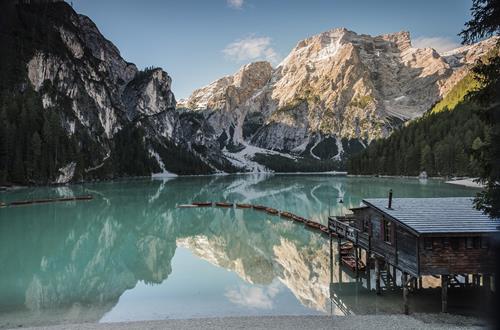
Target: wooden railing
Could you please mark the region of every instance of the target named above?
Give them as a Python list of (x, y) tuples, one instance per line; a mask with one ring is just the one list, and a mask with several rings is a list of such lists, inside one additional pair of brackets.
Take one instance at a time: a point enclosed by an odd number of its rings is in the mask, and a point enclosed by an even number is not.
[(341, 237), (345, 238), (357, 245), (365, 249), (370, 249), (370, 237), (368, 233), (362, 232), (358, 229), (352, 226), (351, 226), (353, 218), (351, 217), (328, 217), (328, 223), (330, 231)]

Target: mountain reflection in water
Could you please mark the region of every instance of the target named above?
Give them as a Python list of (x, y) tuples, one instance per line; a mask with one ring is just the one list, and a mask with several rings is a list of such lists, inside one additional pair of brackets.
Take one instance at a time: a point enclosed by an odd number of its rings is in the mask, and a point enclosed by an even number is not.
[[(35, 324), (52, 324), (68, 322), (97, 322), (114, 308), (124, 293), (139, 290), (142, 286), (155, 288), (167, 284), (172, 273), (172, 260), (178, 248), (185, 249), (200, 262), (204, 261), (237, 275), (241, 283), (220, 292), (225, 302), (246, 307), (247, 311), (239, 310), (234, 313), (253, 314), (274, 313), (323, 313), (344, 314), (348, 306), (337, 306), (338, 302), (330, 300), (330, 280), (338, 284), (338, 266), (336, 260), (331, 271), (329, 240), (317, 232), (309, 231), (302, 226), (255, 210), (212, 208), (179, 209), (176, 205), (193, 201), (224, 200), (266, 205), (298, 214), (326, 224), (328, 214), (340, 214), (350, 207), (358, 206), (364, 197), (384, 197), (390, 187), (400, 196), (471, 196), (476, 191), (433, 181), (423, 184), (416, 180), (332, 177), (327, 175), (293, 176), (246, 175), (240, 176), (197, 177), (90, 184), (51, 188), (29, 188), (0, 193), (0, 201), (85, 194), (94, 194), (94, 200), (86, 202), (73, 202), (0, 209), (0, 327)], [(291, 299), (280, 295), (286, 288), (301, 305), (278, 310), (272, 300)], [(187, 307), (179, 317), (227, 316), (223, 308), (206, 313)], [(222, 273), (211, 276), (197, 273), (197, 281), (205, 279), (205, 287), (210, 287)], [(351, 277), (344, 274), (342, 282), (354, 282)], [(178, 279), (189, 278), (186, 268)], [(162, 318), (175, 316), (166, 311)], [(188, 282), (193, 288), (201, 284)]]

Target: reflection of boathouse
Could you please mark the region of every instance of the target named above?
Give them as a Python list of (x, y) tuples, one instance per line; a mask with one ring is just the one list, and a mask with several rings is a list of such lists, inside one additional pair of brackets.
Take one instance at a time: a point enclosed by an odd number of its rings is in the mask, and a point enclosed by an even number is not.
[(406, 314), (408, 310), (408, 291), (422, 286), (422, 276), (439, 276), (441, 280), (442, 312), (447, 311), (447, 290), (450, 285), (482, 286), (490, 290), (495, 264), (494, 250), (490, 247), (493, 238), (499, 231), (500, 221), (489, 217), (474, 209), (471, 198), (398, 198), (393, 200), (391, 192), (389, 199), (365, 199), (362, 207), (352, 209), (353, 215), (342, 217), (329, 217), (330, 230), (340, 238), (343, 238), (353, 243), (356, 259), (360, 258), (364, 250), (368, 265), (373, 263), (375, 270), (375, 285), (378, 294), (381, 290), (381, 279), (385, 285), (397, 283), (396, 270), (400, 272)]

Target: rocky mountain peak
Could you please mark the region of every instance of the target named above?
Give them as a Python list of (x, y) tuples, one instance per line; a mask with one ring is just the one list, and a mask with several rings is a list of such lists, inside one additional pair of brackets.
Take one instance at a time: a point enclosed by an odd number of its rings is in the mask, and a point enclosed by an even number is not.
[(388, 34), (381, 35), (380, 38), (384, 40), (389, 41), (395, 44), (395, 45), (400, 51), (404, 51), (412, 47), (410, 33), (407, 31), (400, 31), (400, 32)]
[(234, 110), (235, 106), (242, 105), (259, 89), (263, 88), (269, 81), (273, 72), (273, 69), (270, 63), (266, 61), (258, 61), (243, 66), (233, 75), (224, 77), (217, 80), (205, 87), (195, 90), (189, 98), (185, 100), (179, 100), (178, 108), (187, 108), (197, 110), (210, 109), (214, 109), (230, 111)]

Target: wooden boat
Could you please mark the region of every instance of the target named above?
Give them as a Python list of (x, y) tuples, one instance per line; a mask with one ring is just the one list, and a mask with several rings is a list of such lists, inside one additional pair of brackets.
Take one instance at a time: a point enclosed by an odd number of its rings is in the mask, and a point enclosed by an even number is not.
[(267, 213), (274, 215), (276, 215), (280, 212), (278, 210), (273, 208), (268, 207), (265, 209)]
[(216, 202), (216, 204), (215, 202), (216, 206), (221, 207), (232, 207), (233, 205), (232, 203), (222, 202)]
[(281, 217), (287, 218), (288, 219), (293, 220), (293, 216), (294, 216), (292, 213), (288, 212), (284, 211), (286, 212), (282, 212), (280, 213)]
[(253, 208), (257, 210), (266, 210), (267, 207), (262, 205), (253, 205)]
[(239, 208), (252, 208), (252, 206), (253, 205), (249, 204), (236, 203), (236, 207)]
[(353, 248), (353, 244), (351, 242), (348, 242), (341, 244), (340, 249), (340, 254), (344, 256), (351, 255), (352, 250)]
[(330, 234), (330, 232), (327, 226), (320, 224), (319, 225), (319, 230), (326, 234)]
[(303, 223), (307, 220), (302, 217), (295, 215), (293, 215), (293, 220), (297, 222)]
[(93, 196), (91, 195), (84, 195), (80, 196), (76, 196), (75, 199), (78, 200), (92, 200), (93, 198)]
[(305, 220), (305, 225), (311, 228), (315, 229), (319, 229), (320, 224), (316, 222), (309, 220)]
[(198, 207), (210, 207), (212, 206), (212, 202), (192, 202), (191, 204)]
[(82, 196), (67, 197), (63, 197), (52, 200), (48, 199), (42, 200), (36, 200), (35, 203), (44, 203), (57, 201), (62, 202), (72, 201), (85, 200), (92, 200), (94, 196), (90, 195), (80, 195)]
[[(348, 268), (352, 271), (356, 271), (356, 261), (354, 257), (352, 256), (342, 256), (341, 258), (342, 264)], [(358, 260), (358, 269), (359, 271), (363, 271), (365, 270), (365, 266), (363, 262), (360, 260)]]

